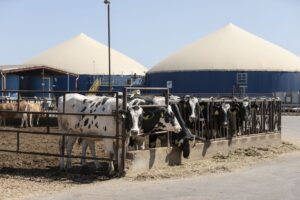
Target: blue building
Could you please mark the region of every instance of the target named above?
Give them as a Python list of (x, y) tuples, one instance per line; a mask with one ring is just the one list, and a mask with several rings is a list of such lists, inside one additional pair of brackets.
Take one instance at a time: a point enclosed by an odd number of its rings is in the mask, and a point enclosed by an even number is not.
[[(299, 93), (300, 89), (300, 58), (284, 49), (279, 47), (232, 24), (230, 24), (217, 31), (187, 46), (163, 60), (148, 71), (146, 78), (146, 85), (152, 87), (169, 87), (172, 93), (179, 94), (194, 94), (200, 96), (232, 95), (267, 96), (279, 96), (282, 94), (286, 95), (290, 93)], [(299, 100), (299, 96), (294, 98)]]
[[(96, 79), (100, 79), (101, 83), (100, 90), (108, 90), (108, 47), (83, 34), (81, 34), (56, 46), (44, 52), (25, 62), (25, 64), (36, 65), (45, 65), (77, 74), (77, 77), (68, 77), (61, 75), (54, 77), (53, 80), (54, 90), (68, 90), (72, 91), (76, 90), (83, 91), (87, 91)], [(144, 78), (147, 68), (125, 55), (111, 48), (111, 82), (114, 90), (120, 90), (123, 86), (138, 85), (144, 85)]]
[[(55, 68), (50, 67), (43, 65), (4, 65), (0, 67), (0, 87), (2, 91), (1, 93), (3, 97), (4, 96), (16, 97), (18, 93), (11, 90), (28, 90), (36, 92), (24, 92), (20, 95), (23, 97), (32, 97), (34, 96), (50, 98), (53, 96), (51, 93), (46, 93), (49, 92), (54, 91), (55, 85), (55, 77), (64, 77), (67, 79), (71, 80), (77, 77), (78, 75), (71, 72), (66, 71)], [(41, 94), (35, 91), (42, 91)], [(70, 87), (67, 84), (66, 87)]]

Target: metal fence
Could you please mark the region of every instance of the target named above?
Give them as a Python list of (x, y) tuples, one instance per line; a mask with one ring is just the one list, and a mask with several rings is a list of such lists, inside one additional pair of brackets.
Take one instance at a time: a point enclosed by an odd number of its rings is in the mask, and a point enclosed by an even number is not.
[[(20, 135), (23, 134), (41, 135), (50, 136), (61, 137), (63, 142), (62, 143), (64, 150), (65, 141), (67, 136), (82, 137), (86, 138), (99, 139), (110, 139), (116, 141), (115, 155), (118, 155), (120, 147), (119, 141), (122, 140), (122, 143), (125, 143), (125, 138), (120, 129), (119, 131), (119, 126), (122, 120), (119, 114), (119, 97), (117, 92), (91, 92), (98, 95), (116, 96), (116, 110), (110, 114), (99, 114), (76, 112), (66, 112), (65, 106), (66, 94), (73, 93), (75, 92), (56, 91), (54, 92), (17, 90), (9, 91), (5, 90), (0, 92), (12, 92), (17, 93), (17, 98), (10, 102), (15, 105), (14, 109), (8, 110), (4, 108), (0, 109), (0, 115), (2, 119), (8, 115), (13, 116), (17, 116), (21, 114), (26, 114), (44, 115), (46, 119), (45, 122), (46, 131), (40, 131), (36, 129), (32, 130), (24, 129), (17, 127), (0, 127), (0, 133), (16, 133), (16, 145), (15, 150), (3, 149), (0, 146), (0, 152), (5, 152), (23, 154), (37, 155), (44, 156), (60, 157), (75, 158), (83, 158), (92, 160), (113, 161), (118, 163), (118, 156), (116, 156), (115, 160), (111, 158), (101, 157), (93, 157), (71, 156), (66, 155), (63, 150), (61, 154), (55, 153), (50, 153), (34, 151), (28, 151), (20, 149), (20, 145), (22, 141), (20, 139)], [(116, 134), (113, 136), (106, 136), (93, 134), (71, 133), (67, 133), (61, 130), (53, 131), (50, 127), (54, 125), (50, 123), (50, 116), (53, 115), (57, 116), (62, 115), (69, 115), (82, 116), (83, 114), (86, 116), (109, 116), (113, 117), (116, 122)], [(34, 112), (22, 110), (20, 104), (25, 101), (26, 98), (20, 96), (25, 93), (53, 93), (63, 97), (63, 112), (58, 112), (55, 110), (51, 110)], [(124, 144), (121, 148), (123, 157), (122, 158), (122, 169), (115, 168), (116, 172), (121, 172), (124, 170), (125, 150)], [(89, 91), (83, 91), (78, 93), (86, 94), (90, 92)], [(38, 101), (43, 101), (43, 99), (39, 99)], [(123, 109), (127, 109), (124, 106)]]
[[(44, 115), (46, 119), (45, 122), (46, 131), (6, 127), (0, 127), (0, 134), (9, 132), (16, 134), (16, 145), (15, 150), (2, 149), (0, 146), (0, 151), (5, 152), (46, 156), (77, 158), (84, 158), (92, 160), (112, 161), (118, 163), (118, 156), (115, 159), (103, 157), (92, 157), (72, 156), (65, 155), (64, 150), (61, 154), (33, 151), (26, 151), (20, 148), (21, 141), (20, 134), (44, 135), (57, 137), (61, 137), (64, 146), (66, 137), (69, 136), (99, 139), (110, 139), (116, 142), (115, 155), (118, 155), (121, 149), (121, 168), (115, 167), (116, 172), (121, 172), (125, 170), (126, 146), (126, 136), (127, 138), (126, 128), (119, 113), (119, 104), (122, 100), (122, 107), (123, 111), (127, 110), (128, 97), (128, 93), (135, 90), (139, 90), (147, 94), (150, 91), (157, 93), (165, 97), (165, 105), (142, 105), (143, 108), (152, 107), (166, 107), (170, 104), (169, 99), (169, 89), (165, 88), (124, 87), (123, 92), (123, 99), (119, 96), (117, 92), (91, 92), (95, 94), (100, 95), (115, 96), (116, 100), (116, 110), (109, 114), (105, 114), (74, 112), (66, 112), (65, 106), (66, 94), (75, 92), (55, 91), (56, 92), (15, 90), (10, 92), (17, 93), (17, 98), (13, 101), (16, 106), (14, 110), (10, 110), (0, 109), (0, 118), (7, 114), (17, 115), (18, 114), (37, 114)], [(202, 98), (199, 103), (197, 113), (197, 119), (189, 125), (194, 134), (201, 138), (208, 140), (213, 139), (228, 139), (239, 136), (263, 133), (281, 132), (281, 101), (277, 99), (271, 98), (250, 99), (246, 101), (250, 104), (249, 105), (243, 119), (239, 119), (239, 111), (232, 109), (237, 106), (240, 108), (245, 100), (241, 99), (224, 98), (220, 99), (206, 99)], [(65, 115), (76, 115), (82, 116), (83, 114), (90, 116), (111, 116), (116, 122), (116, 134), (112, 136), (103, 136), (94, 134), (74, 133), (67, 133), (60, 130), (56, 131), (51, 128), (50, 118), (54, 116)], [(56, 96), (63, 96), (63, 111), (58, 113), (56, 109), (43, 110), (39, 112), (23, 111), (19, 104), (27, 98), (21, 97), (26, 93), (52, 93)], [(228, 123), (220, 124), (217, 126), (213, 125), (216, 121), (214, 114), (217, 110), (217, 105), (228, 104), (230, 108), (226, 119)], [(183, 110), (182, 114), (186, 123), (190, 123), (186, 113)], [(57, 100), (53, 98), (50, 102), (55, 108)], [(86, 94), (90, 92), (82, 91), (76, 93)], [(46, 99), (39, 99), (36, 101), (44, 102)], [(161, 133), (171, 134), (166, 131)], [(3, 93), (8, 91), (0, 91)], [(170, 135), (166, 138), (170, 139)], [(2, 100), (4, 103), (6, 100)]]
[[(281, 132), (281, 101), (273, 98), (266, 98), (264, 99), (250, 99), (245, 101), (245, 99), (200, 99), (198, 112), (197, 114), (197, 118), (193, 123), (189, 122), (188, 116), (183, 113), (186, 122), (191, 124), (190, 127), (194, 134), (201, 138), (204, 138), (208, 140), (213, 139), (229, 139), (233, 137), (263, 133)], [(215, 114), (220, 111), (216, 105), (222, 105), (226, 104), (230, 105), (230, 108), (226, 114), (227, 118), (219, 119)], [(243, 103), (248, 101), (248, 107), (243, 108)]]

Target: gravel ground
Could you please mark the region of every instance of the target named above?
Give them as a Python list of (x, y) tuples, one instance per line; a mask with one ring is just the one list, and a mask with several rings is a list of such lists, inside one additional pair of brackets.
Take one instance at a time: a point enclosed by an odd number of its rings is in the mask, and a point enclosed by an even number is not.
[[(99, 182), (109, 179), (103, 171), (95, 171), (91, 162), (88, 168), (79, 168), (79, 160), (73, 159), (74, 168), (68, 172), (59, 172), (58, 167), (58, 158), (24, 155), (20, 155), (5, 153), (0, 153), (0, 200), (29, 198), (35, 196), (39, 196), (45, 193), (50, 194), (63, 190)], [(189, 177), (207, 174), (230, 172), (243, 167), (252, 165), (263, 160), (270, 160), (282, 154), (299, 150), (296, 144), (291, 144), (284, 141), (280, 147), (239, 149), (235, 151), (231, 152), (227, 155), (217, 154), (213, 158), (190, 162), (187, 162), (182, 165), (151, 170), (143, 173), (135, 174), (128, 174), (122, 179), (132, 182), (136, 182), (160, 179), (177, 179), (185, 177)], [(55, 153), (58, 151), (58, 141), (57, 137), (43, 136), (38, 136), (26, 135), (26, 137), (21, 136), (21, 150), (40, 151)], [(5, 134), (1, 133), (0, 138), (0, 149), (4, 148), (12, 150), (15, 149), (15, 134), (9, 133)], [(290, 121), (294, 124), (295, 118), (283, 119), (283, 127), (287, 128)], [(80, 155), (81, 149), (76, 145), (74, 149), (76, 155)], [(97, 153), (99, 156), (103, 152), (99, 143)], [(297, 124), (291, 127), (295, 129), (294, 133), (296, 134)]]

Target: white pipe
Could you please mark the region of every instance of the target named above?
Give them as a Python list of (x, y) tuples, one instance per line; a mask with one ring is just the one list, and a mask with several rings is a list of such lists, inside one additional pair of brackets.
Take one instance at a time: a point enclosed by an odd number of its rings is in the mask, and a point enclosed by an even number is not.
[(75, 88), (77, 91), (78, 87), (77, 89), (78, 84), (79, 74), (76, 78), (75, 83)]
[(67, 77), (67, 91), (70, 91), (69, 84), (70, 86), (69, 80), (70, 82), (70, 76), (68, 72)]
[(2, 90), (6, 90), (6, 78), (4, 74), (2, 73), (4, 72), (1, 72), (2, 80)]

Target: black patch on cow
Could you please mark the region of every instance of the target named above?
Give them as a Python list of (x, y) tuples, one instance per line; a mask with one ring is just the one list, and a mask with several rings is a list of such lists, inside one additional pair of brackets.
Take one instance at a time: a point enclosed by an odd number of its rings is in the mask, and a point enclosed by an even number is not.
[(89, 103), (89, 104), (93, 102), (94, 101), (90, 100), (86, 102)]
[(95, 104), (95, 102), (91, 104), (90, 107), (91, 109)]
[(133, 104), (131, 105), (136, 105), (137, 104), (139, 100), (134, 100)]
[(88, 129), (92, 128), (91, 127), (91, 125), (88, 125)]
[(96, 108), (101, 104), (101, 101), (98, 101), (96, 105), (95, 104)]
[(97, 117), (97, 115), (94, 115), (94, 119), (98, 118)]
[(97, 121), (95, 124), (96, 129), (97, 128), (99, 128), (98, 123)]
[(90, 110), (90, 113), (94, 112), (92, 111), (94, 110)]
[(85, 111), (87, 107), (86, 106), (79, 112), (84, 112)]
[(92, 120), (91, 124), (93, 125), (94, 121)]
[(102, 102), (101, 105), (104, 105), (109, 98), (105, 97)]
[(103, 107), (102, 111), (105, 111), (105, 107)]
[(83, 104), (85, 104), (87, 100), (88, 99), (84, 99), (83, 102)]
[(104, 130), (105, 132), (107, 129), (105, 125)]
[(80, 123), (78, 122), (75, 126), (75, 128), (79, 128)]
[(75, 104), (73, 104), (72, 107), (73, 109), (75, 106)]
[(84, 126), (87, 126), (89, 119), (87, 118), (84, 122)]

